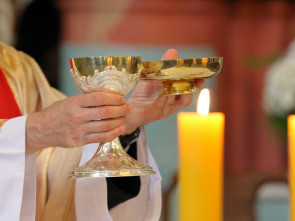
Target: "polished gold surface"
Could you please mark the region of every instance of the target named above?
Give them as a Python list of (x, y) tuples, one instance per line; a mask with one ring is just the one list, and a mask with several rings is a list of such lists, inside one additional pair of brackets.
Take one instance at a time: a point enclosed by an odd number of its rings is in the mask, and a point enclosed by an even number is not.
[(199, 92), (199, 89), (195, 86), (195, 82), (194, 81), (182, 80), (162, 80), (163, 84), (162, 93), (164, 95), (174, 95), (181, 94), (194, 93)]
[(71, 69), (71, 73), (73, 78), (76, 85), (82, 92), (87, 93), (92, 91), (96, 88), (103, 87), (112, 90), (120, 92), (126, 95), (133, 89), (139, 80), (142, 68), (141, 65), (141, 57), (125, 56), (106, 56), (102, 57), (94, 57), (70, 58)]
[(141, 80), (162, 81), (163, 85), (162, 95), (172, 95), (179, 94), (194, 93), (198, 91), (198, 89), (194, 83), (196, 79), (201, 79), (213, 77), (219, 73), (222, 67), (223, 63), (223, 57), (207, 57), (205, 58), (195, 58), (181, 59), (154, 61), (142, 62)]
[(141, 66), (141, 57), (131, 56), (99, 56), (97, 57), (88, 57), (74, 58), (70, 58), (70, 63), (73, 70), (78, 72), (81, 76), (89, 76), (93, 75), (95, 70), (99, 71), (100, 72), (104, 71), (107, 66), (115, 66), (119, 72), (123, 70), (121, 69), (125, 69), (128, 74), (136, 74)]

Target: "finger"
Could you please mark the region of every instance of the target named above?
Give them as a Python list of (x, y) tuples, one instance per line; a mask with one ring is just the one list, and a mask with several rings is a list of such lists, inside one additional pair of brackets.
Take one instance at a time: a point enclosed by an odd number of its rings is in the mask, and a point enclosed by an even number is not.
[(79, 97), (79, 101), (78, 101), (81, 107), (97, 107), (107, 105), (121, 105), (125, 103), (126, 101), (125, 96), (117, 93), (101, 92), (93, 92), (86, 94), (80, 96), (82, 97)]
[(161, 60), (164, 60), (177, 59), (178, 55), (178, 53), (176, 49), (168, 49), (162, 57)]
[(167, 99), (163, 109), (163, 114), (165, 115), (167, 114), (171, 114), (172, 110), (173, 110), (176, 103), (176, 96), (167, 96)]
[(84, 142), (85, 144), (94, 143), (103, 143), (111, 141), (120, 135), (121, 135), (124, 130), (124, 125), (119, 126), (109, 131), (101, 133), (95, 133), (87, 134), (85, 137)]
[(176, 94), (175, 99), (176, 102), (180, 100), (181, 99), (181, 95), (177, 95)]
[(199, 88), (204, 84), (205, 80), (203, 79), (199, 79), (195, 81), (195, 84), (197, 88)]
[(185, 107), (189, 105), (191, 105), (189, 104), (193, 101), (192, 100), (193, 95), (191, 94), (183, 94), (182, 96), (181, 94), (180, 100), (179, 98), (178, 104), (183, 107)]
[(114, 90), (112, 90), (102, 87), (98, 87), (100, 88), (93, 88), (92, 92), (105, 92), (117, 94), (121, 94), (121, 93)]
[(106, 132), (114, 129), (124, 124), (125, 120), (125, 117), (120, 117), (118, 118), (110, 119), (94, 121), (91, 121), (85, 124), (85, 132), (86, 134), (95, 133)]
[(175, 113), (179, 110), (189, 105), (192, 101), (192, 94), (181, 94), (183, 95), (169, 96), (169, 97), (166, 103), (164, 108), (163, 113), (167, 115), (168, 113), (169, 115)]
[(169, 96), (166, 96), (160, 95), (156, 101), (154, 102), (155, 110), (160, 110), (161, 113), (164, 108), (166, 102)]
[(137, 85), (132, 94), (132, 97), (148, 99), (146, 98), (156, 98), (160, 95), (163, 85), (162, 87), (162, 82), (154, 81), (140, 81)]
[(115, 106), (105, 106), (89, 108), (84, 108), (82, 113), (84, 117), (85, 118), (83, 118), (85, 122), (99, 119), (110, 119), (117, 118), (125, 116), (129, 113), (129, 109), (130, 109), (128, 104), (123, 104), (125, 105)]
[(191, 104), (192, 100), (192, 94), (184, 94), (180, 95), (180, 96), (178, 100), (176, 100), (176, 103), (174, 107), (173, 108), (172, 113), (174, 113), (183, 108)]

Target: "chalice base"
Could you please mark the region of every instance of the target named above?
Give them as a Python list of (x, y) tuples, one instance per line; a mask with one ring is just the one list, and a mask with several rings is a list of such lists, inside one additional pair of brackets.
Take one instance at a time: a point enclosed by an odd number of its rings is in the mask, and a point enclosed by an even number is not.
[(142, 164), (131, 157), (124, 151), (120, 143), (119, 138), (115, 138), (113, 141), (106, 143), (100, 145), (97, 151), (91, 159), (84, 164), (78, 168), (71, 172), (70, 176), (72, 179), (79, 178), (104, 177), (112, 177), (133, 176), (150, 175), (155, 174), (152, 167)]
[(196, 87), (195, 82), (196, 81), (182, 80), (164, 80), (163, 83), (162, 95), (171, 95), (186, 94), (198, 92), (200, 90)]

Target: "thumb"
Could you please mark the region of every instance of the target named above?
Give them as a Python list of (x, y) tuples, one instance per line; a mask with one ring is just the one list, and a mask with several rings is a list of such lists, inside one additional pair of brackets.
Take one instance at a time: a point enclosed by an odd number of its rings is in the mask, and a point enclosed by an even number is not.
[(176, 49), (168, 49), (162, 57), (161, 60), (164, 60), (177, 59), (178, 55), (178, 53)]

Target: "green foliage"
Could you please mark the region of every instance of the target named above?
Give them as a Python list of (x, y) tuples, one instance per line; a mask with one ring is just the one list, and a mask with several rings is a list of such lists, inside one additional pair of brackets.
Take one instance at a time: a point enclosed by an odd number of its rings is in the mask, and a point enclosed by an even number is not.
[(268, 118), (272, 126), (273, 125), (278, 131), (279, 132), (285, 134), (287, 134), (287, 117), (270, 116), (268, 116)]
[(254, 69), (268, 66), (276, 62), (281, 56), (280, 54), (276, 53), (272, 54), (271, 54), (264, 57), (259, 58), (251, 56), (245, 56), (245, 59), (244, 57), (243, 62), (244, 66), (248, 67), (249, 68)]

